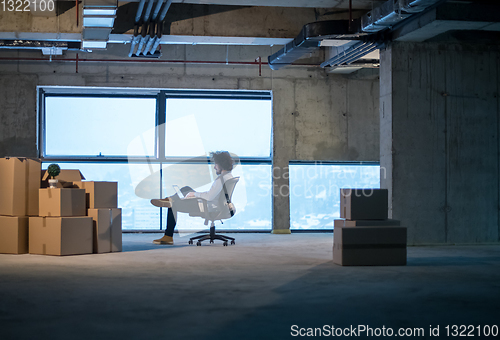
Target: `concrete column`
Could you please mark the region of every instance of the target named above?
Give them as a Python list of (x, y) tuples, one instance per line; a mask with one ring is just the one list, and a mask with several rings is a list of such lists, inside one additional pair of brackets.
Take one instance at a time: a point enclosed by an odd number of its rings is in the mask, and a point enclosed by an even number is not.
[(288, 168), (290, 160), (295, 159), (295, 146), (296, 142), (294, 118), (295, 111), (295, 91), (296, 81), (280, 80), (273, 80), (273, 165), (272, 169), (273, 199), (273, 233), (278, 234), (286, 234), (290, 233), (290, 213), (289, 190), (289, 172)]
[(36, 138), (37, 134), (36, 129), (37, 125), (36, 114), (36, 87), (38, 79), (36, 75), (16, 75), (16, 76), (0, 74), (0, 153), (0, 157), (5, 157), (9, 156), (18, 157), (37, 157), (37, 142)]
[(408, 244), (467, 243), (499, 242), (499, 113), (499, 66), (500, 54), (497, 48), (480, 45), (423, 43), (394, 43), (381, 52), (380, 81), (380, 139), (381, 187), (389, 189), (389, 216), (402, 221), (402, 225), (408, 227)]

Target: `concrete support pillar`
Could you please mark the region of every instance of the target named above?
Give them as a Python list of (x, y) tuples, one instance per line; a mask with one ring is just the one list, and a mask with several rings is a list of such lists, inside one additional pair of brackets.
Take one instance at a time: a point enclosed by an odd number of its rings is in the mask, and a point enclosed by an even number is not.
[(295, 112), (295, 81), (279, 80), (273, 80), (273, 166), (272, 170), (273, 200), (273, 222), (272, 220), (273, 229), (272, 233), (279, 234), (286, 234), (290, 233), (290, 213), (289, 190), (289, 161), (295, 158), (295, 145), (296, 143), (294, 131), (295, 131), (293, 115)]
[(446, 244), (499, 242), (499, 197), (500, 193), (499, 176), (499, 114), (500, 54), (498, 48), (480, 45), (421, 43), (394, 43), (381, 52), (380, 81), (380, 141), (381, 187), (389, 189), (389, 216), (401, 220), (403, 225), (408, 227), (408, 244)]

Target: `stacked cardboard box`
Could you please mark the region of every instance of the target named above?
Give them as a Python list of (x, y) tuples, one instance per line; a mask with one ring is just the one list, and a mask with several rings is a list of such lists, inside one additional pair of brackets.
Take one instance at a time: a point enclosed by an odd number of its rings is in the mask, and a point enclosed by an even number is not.
[(87, 254), (92, 253), (92, 218), (86, 216), (85, 201), (85, 190), (72, 188), (41, 188), (39, 191), (39, 217), (30, 217), (29, 222), (29, 254), (58, 255), (66, 255)]
[(0, 158), (0, 253), (19, 254), (28, 253), (28, 216), (38, 216), (38, 190), (40, 186), (40, 179), (41, 163), (37, 160), (25, 158), (11, 158)]
[(24, 158), (0, 158), (0, 253), (20, 254), (25, 253), (51, 255), (67, 255), (122, 251), (121, 209), (117, 208), (117, 182), (82, 182), (83, 176), (79, 170), (62, 170), (56, 178), (59, 180), (56, 188), (48, 188), (48, 172), (41, 170), (41, 161)]
[(86, 190), (86, 203), (87, 215), (93, 219), (93, 253), (117, 252), (122, 251), (121, 209), (117, 207), (117, 182), (78, 181), (73, 183), (76, 187)]
[(334, 221), (334, 236), (333, 259), (334, 263), (342, 265), (406, 265), (406, 247), (407, 233), (406, 228), (401, 226), (399, 221), (387, 219), (388, 215), (388, 191), (384, 189), (341, 189), (340, 216), (345, 219)]

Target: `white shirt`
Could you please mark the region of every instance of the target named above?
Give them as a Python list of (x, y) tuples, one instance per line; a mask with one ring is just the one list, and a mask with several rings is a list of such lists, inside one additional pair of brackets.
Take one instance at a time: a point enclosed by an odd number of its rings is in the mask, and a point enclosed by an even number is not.
[[(213, 183), (209, 191), (203, 192), (194, 192), (195, 197), (204, 199), (208, 201), (213, 201), (218, 196), (222, 189), (222, 182), (220, 178), (221, 176), (220, 174)], [(234, 177), (231, 173), (232, 172), (228, 172), (223, 175), (223, 178), (224, 182)]]

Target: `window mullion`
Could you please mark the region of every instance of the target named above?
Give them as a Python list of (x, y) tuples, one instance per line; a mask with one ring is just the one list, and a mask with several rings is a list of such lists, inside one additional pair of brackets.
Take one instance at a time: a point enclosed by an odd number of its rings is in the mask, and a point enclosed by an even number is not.
[(156, 138), (158, 157), (159, 161), (164, 161), (165, 157), (165, 141), (166, 135), (165, 137), (166, 131), (166, 98), (165, 91), (161, 91), (158, 95), (157, 112), (157, 134)]

